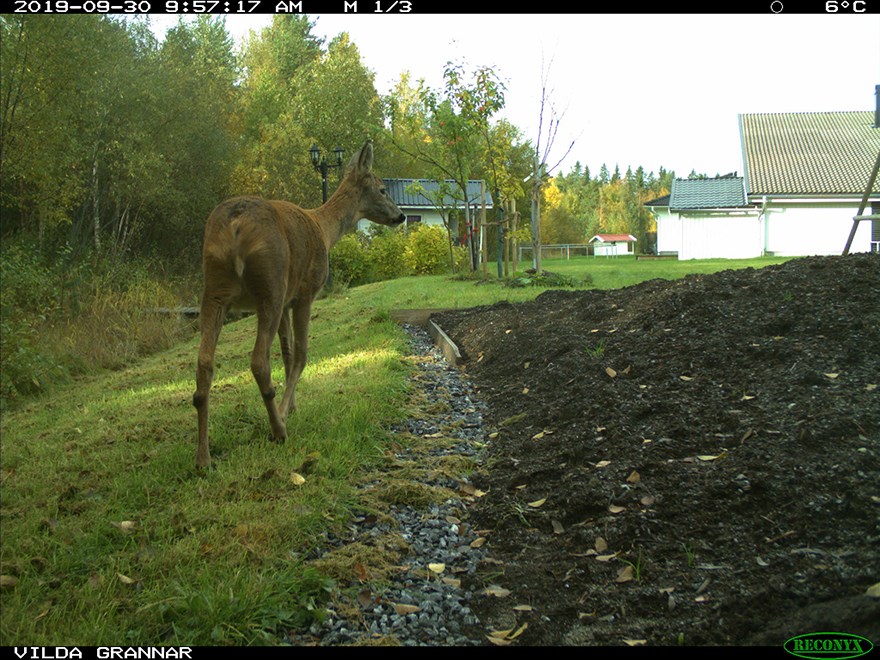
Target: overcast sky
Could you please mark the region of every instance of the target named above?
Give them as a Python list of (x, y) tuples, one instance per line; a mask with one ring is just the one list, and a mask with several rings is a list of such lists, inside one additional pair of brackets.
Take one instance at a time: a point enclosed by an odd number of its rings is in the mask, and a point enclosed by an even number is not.
[[(333, 14), (309, 16), (316, 23), (313, 33), (329, 40), (344, 30), (357, 45), (365, 65), (376, 74), (376, 91), (386, 95), (404, 70), (439, 87), (447, 60), (463, 61), (471, 67), (492, 65), (507, 87), (505, 116), (533, 140), (537, 138), (542, 72), (548, 72), (550, 96), (562, 117), (556, 144), (560, 149), (575, 141), (574, 149), (559, 168), (566, 173), (578, 160), (595, 174), (604, 162), (612, 172), (617, 164), (623, 174), (629, 165), (657, 172), (661, 166), (683, 177), (693, 170), (713, 176), (743, 169), (736, 115), (743, 113), (875, 110), (875, 85), (880, 84), (880, 15), (693, 15), (515, 14), (419, 15)], [(272, 20), (266, 16), (227, 17), (227, 27), (237, 39)], [(168, 17), (152, 16), (155, 24)], [(563, 155), (557, 151), (550, 165)]]

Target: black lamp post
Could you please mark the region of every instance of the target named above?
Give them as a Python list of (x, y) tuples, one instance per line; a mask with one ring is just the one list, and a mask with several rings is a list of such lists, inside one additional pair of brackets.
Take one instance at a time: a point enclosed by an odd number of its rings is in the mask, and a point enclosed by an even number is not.
[(338, 145), (333, 151), (336, 155), (336, 164), (328, 164), (322, 154), (321, 150), (317, 145), (313, 145), (309, 150), (311, 161), (315, 170), (320, 172), (322, 177), (322, 203), (326, 203), (328, 198), (328, 171), (332, 168), (341, 167), (343, 163), (342, 157), (343, 149)]

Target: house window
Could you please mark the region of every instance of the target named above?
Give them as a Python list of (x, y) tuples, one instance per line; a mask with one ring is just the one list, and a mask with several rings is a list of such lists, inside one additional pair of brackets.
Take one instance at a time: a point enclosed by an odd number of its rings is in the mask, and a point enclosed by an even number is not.
[(409, 227), (421, 223), (422, 219), (422, 215), (406, 215), (406, 226)]

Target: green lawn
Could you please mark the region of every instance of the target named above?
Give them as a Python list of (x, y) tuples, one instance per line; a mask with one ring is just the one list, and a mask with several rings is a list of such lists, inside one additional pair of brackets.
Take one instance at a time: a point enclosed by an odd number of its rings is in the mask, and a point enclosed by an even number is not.
[[(192, 405), (197, 337), (127, 368), (80, 380), (3, 415), (0, 432), (2, 542), (0, 644), (10, 646), (273, 643), (275, 625), (297, 625), (317, 616), (333, 585), (302, 559), (324, 532), (343, 522), (353, 507), (370, 505), (356, 498), (355, 486), (380, 465), (389, 442), (387, 427), (408, 414), (407, 375), (412, 371), (404, 332), (389, 319), (391, 309), (421, 307), (460, 307), (533, 298), (544, 289), (438, 276), (402, 279), (359, 287), (319, 300), (313, 309), (310, 361), (298, 390), (298, 410), (288, 422), (290, 440), (282, 446), (268, 442), (268, 421), (248, 364), (256, 326), (252, 317), (227, 325), (221, 335), (211, 402), (211, 433), (214, 468), (203, 476), (195, 472), (196, 416)], [(546, 261), (545, 268), (602, 288), (626, 286), (643, 280), (778, 263), (783, 260), (717, 261), (640, 261), (624, 258), (581, 258), (568, 261)], [(283, 370), (277, 348), (273, 360), (275, 381), (281, 382)]]

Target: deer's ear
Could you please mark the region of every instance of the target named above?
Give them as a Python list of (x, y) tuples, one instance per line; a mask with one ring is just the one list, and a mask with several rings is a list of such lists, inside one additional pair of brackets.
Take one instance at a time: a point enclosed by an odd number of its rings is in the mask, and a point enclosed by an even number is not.
[(368, 172), (372, 170), (373, 158), (373, 150), (371, 141), (368, 139), (360, 151), (356, 156), (357, 160), (357, 166), (360, 170)]

